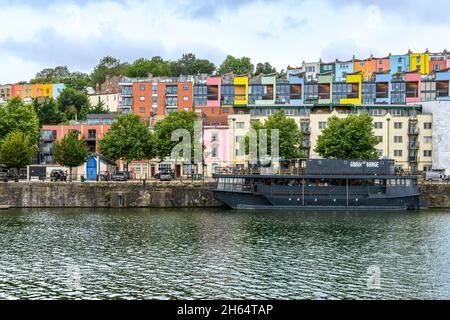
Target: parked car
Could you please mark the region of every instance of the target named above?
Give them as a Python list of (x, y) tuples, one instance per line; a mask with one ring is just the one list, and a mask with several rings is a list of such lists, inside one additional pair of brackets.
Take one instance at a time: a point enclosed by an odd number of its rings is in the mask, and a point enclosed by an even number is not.
[(53, 169), (50, 174), (50, 181), (52, 182), (63, 181), (67, 181), (67, 175), (63, 170), (59, 169)]
[(173, 178), (170, 172), (164, 172), (160, 174), (159, 180), (162, 181), (172, 181)]
[(13, 181), (18, 182), (19, 180), (19, 176), (17, 175), (13, 175), (8, 172), (0, 172), (0, 181), (6, 182)]
[(175, 172), (174, 170), (170, 170), (166, 169), (167, 170), (162, 170), (156, 174), (154, 176), (155, 179), (160, 180), (161, 176), (164, 175), (171, 175), (171, 178), (174, 179), (175, 177)]
[(98, 180), (101, 181), (110, 181), (111, 179), (111, 175), (109, 171), (101, 171), (98, 176)]
[(112, 180), (115, 181), (124, 181), (124, 182), (128, 181), (129, 177), (129, 174), (126, 172), (121, 171), (117, 171), (112, 177)]

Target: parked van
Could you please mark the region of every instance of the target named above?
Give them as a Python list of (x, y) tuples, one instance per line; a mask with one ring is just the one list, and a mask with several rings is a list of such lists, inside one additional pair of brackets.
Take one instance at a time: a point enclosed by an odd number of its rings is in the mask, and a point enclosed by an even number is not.
[(425, 180), (430, 182), (433, 181), (441, 181), (446, 180), (446, 176), (440, 173), (441, 172), (431, 171), (426, 171), (424, 174), (424, 176)]

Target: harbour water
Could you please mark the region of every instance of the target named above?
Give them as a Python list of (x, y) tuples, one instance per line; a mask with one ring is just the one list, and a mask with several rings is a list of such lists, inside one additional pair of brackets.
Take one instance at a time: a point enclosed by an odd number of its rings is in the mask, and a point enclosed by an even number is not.
[(280, 212), (240, 212), (217, 209), (185, 210), (165, 210), (32, 209), (0, 211), (0, 299), (284, 299), (450, 299), (450, 211), (397, 212), (393, 213), (344, 213), (322, 212), (318, 213)]

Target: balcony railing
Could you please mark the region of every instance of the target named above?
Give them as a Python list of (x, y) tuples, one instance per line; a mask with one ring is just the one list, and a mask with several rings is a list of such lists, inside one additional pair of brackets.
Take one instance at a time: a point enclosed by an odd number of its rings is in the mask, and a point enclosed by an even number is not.
[(409, 128), (408, 130), (408, 134), (411, 135), (419, 135), (420, 131), (419, 128)]
[(410, 149), (419, 149), (420, 147), (420, 143), (417, 141), (413, 142), (409, 142), (408, 147)]

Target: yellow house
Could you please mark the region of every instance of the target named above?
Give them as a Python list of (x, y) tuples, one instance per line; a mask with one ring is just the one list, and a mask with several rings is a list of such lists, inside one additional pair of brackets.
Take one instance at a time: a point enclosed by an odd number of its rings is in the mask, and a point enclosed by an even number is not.
[(235, 96), (235, 97), (234, 101), (235, 105), (247, 105), (248, 103), (248, 89), (249, 81), (248, 76), (238, 76), (234, 78)]
[(44, 85), (42, 84), (33, 84), (32, 87), (32, 92), (31, 97), (34, 98), (43, 97), (44, 89)]
[(351, 92), (347, 94), (347, 98), (344, 98), (340, 99), (340, 103), (343, 104), (348, 104), (361, 105), (362, 103), (362, 79), (363, 75), (360, 73), (356, 73), (354, 74), (347, 74), (346, 77), (346, 83), (352, 86), (351, 91)]
[(414, 71), (417, 70), (422, 74), (428, 74), (429, 72), (429, 54), (427, 53), (411, 53), (410, 56), (410, 71)]
[(43, 84), (43, 96), (46, 97), (53, 97), (53, 84)]

